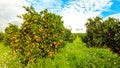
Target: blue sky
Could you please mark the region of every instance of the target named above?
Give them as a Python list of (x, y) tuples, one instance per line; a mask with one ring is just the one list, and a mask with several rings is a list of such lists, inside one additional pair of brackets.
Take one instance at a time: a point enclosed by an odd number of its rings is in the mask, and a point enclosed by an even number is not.
[(97, 16), (101, 16), (102, 18), (113, 17), (120, 18), (120, 0), (9, 0), (11, 1), (7, 0), (0, 0), (0, 22), (1, 20), (0, 25), (0, 30), (3, 31), (10, 21), (10, 23), (12, 23), (16, 24), (20, 26), (20, 25), (23, 21), (22, 20), (17, 18), (16, 16), (18, 15), (22, 15), (20, 14), (25, 13), (24, 8), (23, 10), (22, 6), (29, 6), (31, 5), (35, 7), (35, 8), (38, 12), (45, 9), (46, 8), (51, 12), (58, 14), (64, 17), (62, 19), (64, 22), (64, 26), (66, 27), (70, 27), (72, 28), (72, 32), (85, 32), (86, 30), (85, 26), (84, 26), (87, 21), (88, 18)]
[(120, 0), (112, 0), (113, 3), (109, 9), (109, 11), (104, 11), (102, 12), (103, 16), (103, 17), (107, 17), (107, 16), (115, 14), (120, 13)]

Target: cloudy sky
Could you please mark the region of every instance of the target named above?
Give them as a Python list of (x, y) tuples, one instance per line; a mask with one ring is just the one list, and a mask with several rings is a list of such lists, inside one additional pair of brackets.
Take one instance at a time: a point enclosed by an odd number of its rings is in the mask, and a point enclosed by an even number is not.
[(86, 22), (86, 20), (90, 17), (101, 16), (103, 18), (109, 17), (109, 16), (113, 17), (120, 18), (120, 0), (0, 0), (0, 31), (3, 31), (8, 24), (9, 23), (13, 23), (19, 25), (22, 23), (22, 20), (17, 18), (17, 17), (15, 16), (20, 15), (25, 12), (23, 8), (21, 7), (24, 6), (29, 6), (31, 5), (35, 7), (35, 8), (38, 12), (46, 8), (51, 12), (58, 14), (64, 17), (62, 19), (64, 22), (64, 26), (69, 27), (73, 28), (72, 29), (72, 32), (85, 32), (85, 26), (84, 26)]

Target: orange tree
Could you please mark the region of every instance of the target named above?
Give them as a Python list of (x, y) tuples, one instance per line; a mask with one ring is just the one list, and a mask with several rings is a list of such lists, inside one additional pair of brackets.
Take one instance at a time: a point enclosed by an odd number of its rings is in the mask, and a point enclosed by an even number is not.
[(103, 38), (103, 24), (102, 26), (103, 22), (102, 18), (98, 17), (94, 17), (96, 18), (91, 19), (93, 18), (89, 18), (86, 24), (87, 31), (86, 29), (87, 34), (86, 35), (83, 39), (84, 42), (88, 44), (86, 45), (89, 47), (103, 47), (104, 45), (103, 40), (102, 36)]
[(103, 41), (104, 39), (104, 42), (110, 49), (111, 50), (116, 53), (120, 55), (120, 23), (117, 19), (113, 18), (108, 18), (108, 19), (104, 21), (103, 25), (104, 27), (103, 26), (104, 30), (103, 32), (104, 34), (103, 38), (104, 37)]
[(111, 50), (116, 53), (120, 55), (120, 21), (116, 20), (118, 19), (113, 18), (109, 18), (105, 20), (103, 20), (103, 19), (99, 17), (94, 17), (96, 18), (91, 19), (93, 18), (88, 19), (88, 22), (86, 24), (87, 31), (85, 32), (87, 32), (86, 36), (82, 39), (87, 45), (89, 47), (106, 47), (106, 46), (110, 48), (110, 50)]
[(46, 10), (40, 12), (36, 12), (32, 6), (30, 7), (24, 7), (27, 12), (21, 16), (18, 16), (24, 20), (24, 21), (21, 26), (20, 30), (19, 35), (14, 35), (12, 38), (13, 41), (12, 42), (11, 46), (13, 49), (14, 54), (18, 54), (20, 56), (21, 62), (21, 63), (26, 64), (29, 62), (33, 62), (36, 61), (36, 58), (42, 58), (49, 57), (53, 57), (55, 53), (57, 53), (59, 48), (64, 47), (64, 43), (65, 37), (64, 39), (66, 32), (65, 32), (66, 30), (63, 25), (63, 21), (61, 19), (62, 17), (53, 13), (49, 13), (47, 9), (44, 9)]

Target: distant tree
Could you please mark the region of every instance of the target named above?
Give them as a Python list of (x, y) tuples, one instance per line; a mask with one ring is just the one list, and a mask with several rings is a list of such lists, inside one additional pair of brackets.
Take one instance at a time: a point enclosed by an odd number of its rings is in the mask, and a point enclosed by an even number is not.
[(0, 42), (2, 42), (4, 40), (5, 34), (6, 33), (0, 32)]

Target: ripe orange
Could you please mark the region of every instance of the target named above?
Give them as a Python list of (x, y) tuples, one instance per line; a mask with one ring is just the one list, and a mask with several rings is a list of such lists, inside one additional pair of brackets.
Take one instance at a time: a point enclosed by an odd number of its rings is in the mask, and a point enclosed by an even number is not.
[(55, 45), (58, 43), (55, 41), (52, 43)]
[(41, 28), (40, 27), (39, 32), (43, 32), (43, 29)]
[(52, 36), (50, 35), (52, 34), (48, 34), (48, 37)]

